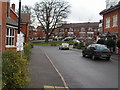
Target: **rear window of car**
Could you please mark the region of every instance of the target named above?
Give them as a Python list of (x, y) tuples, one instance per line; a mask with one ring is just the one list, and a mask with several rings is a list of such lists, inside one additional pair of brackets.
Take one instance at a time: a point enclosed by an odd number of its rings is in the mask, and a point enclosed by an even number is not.
[(106, 46), (102, 45), (95, 47), (99, 50), (103, 50), (108, 49)]

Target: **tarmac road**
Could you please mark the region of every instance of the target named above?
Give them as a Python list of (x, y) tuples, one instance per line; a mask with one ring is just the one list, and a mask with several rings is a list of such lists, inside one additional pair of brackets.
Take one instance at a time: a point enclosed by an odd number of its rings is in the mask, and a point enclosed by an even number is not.
[(38, 47), (44, 50), (47, 54), (51, 60), (57, 68), (64, 78), (67, 84), (70, 88), (118, 88), (118, 62), (113, 60), (108, 61), (102, 60), (98, 60), (94, 61), (89, 58), (83, 58), (80, 51), (72, 50), (59, 50), (58, 47)]

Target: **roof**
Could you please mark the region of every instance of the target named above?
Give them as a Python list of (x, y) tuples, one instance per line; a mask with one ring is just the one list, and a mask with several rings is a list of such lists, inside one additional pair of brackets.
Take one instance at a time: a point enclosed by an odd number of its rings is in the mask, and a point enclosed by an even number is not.
[(9, 25), (13, 26), (18, 27), (18, 23), (9, 17), (7, 17), (6, 20), (7, 25)]
[(120, 11), (120, 1), (117, 5), (113, 6), (109, 7), (111, 8), (105, 9), (99, 13), (101, 14), (99, 15), (110, 13), (111, 12), (119, 9)]
[(21, 13), (21, 23), (31, 23), (30, 18), (30, 14), (28, 13)]
[(73, 29), (77, 28), (76, 29), (80, 28), (84, 27), (82, 28), (87, 28), (92, 27), (90, 28), (97, 29), (99, 26), (99, 22), (89, 22), (87, 23), (76, 23), (64, 24), (60, 27), (63, 28), (67, 28), (65, 29), (70, 28), (75, 28)]

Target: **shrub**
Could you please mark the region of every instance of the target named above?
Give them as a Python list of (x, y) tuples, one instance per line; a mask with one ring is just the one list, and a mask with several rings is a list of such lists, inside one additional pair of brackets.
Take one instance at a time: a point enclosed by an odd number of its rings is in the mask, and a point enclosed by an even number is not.
[(81, 43), (76, 43), (74, 44), (74, 48), (81, 49), (83, 46), (84, 48), (84, 46), (83, 42), (79, 42)]
[(24, 55), (26, 59), (29, 59), (31, 52), (31, 44), (26, 44), (24, 47)]
[(117, 43), (117, 47), (120, 48), (120, 40), (118, 40)]
[(108, 48), (115, 47), (116, 44), (114, 40), (113, 39), (109, 39), (105, 41), (105, 46), (106, 44)]
[(55, 43), (51, 43), (51, 46), (57, 46), (57, 44)]
[(105, 44), (105, 40), (103, 39), (99, 39), (97, 42), (97, 44)]
[(2, 61), (2, 82), (3, 80), (2, 84), (4, 89), (13, 88), (23, 88), (25, 87), (25, 83), (29, 81), (28, 76), (27, 78), (28, 70), (27, 66), (28, 64), (27, 59), (23, 58), (21, 58), (20, 52), (17, 52), (13, 50), (9, 50), (5, 52), (2, 54), (3, 63)]

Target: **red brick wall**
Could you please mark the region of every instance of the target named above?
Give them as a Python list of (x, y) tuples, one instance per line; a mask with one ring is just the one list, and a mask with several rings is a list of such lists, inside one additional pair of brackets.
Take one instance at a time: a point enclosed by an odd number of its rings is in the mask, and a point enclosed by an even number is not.
[(24, 32), (25, 36), (25, 43), (28, 43), (29, 37), (29, 24), (21, 24), (21, 28), (22, 26), (21, 31)]
[(0, 33), (2, 36), (1, 35), (2, 40), (1, 38), (2, 42), (2, 46), (0, 47), (2, 47), (2, 51), (5, 51), (5, 44), (6, 30), (6, 23), (7, 9), (7, 3), (5, 2), (0, 2), (1, 3), (1, 7), (2, 7), (0, 11), (1, 13), (0, 14), (3, 14), (0, 16), (2, 16), (1, 20), (2, 22), (1, 33)]
[(14, 10), (10, 10), (10, 17), (17, 22), (17, 17), (18, 19), (17, 15), (12, 11)]
[[(118, 19), (118, 26), (117, 27), (113, 27), (113, 16), (118, 15), (119, 20), (120, 19), (119, 14), (120, 9), (119, 12), (117, 9), (116, 11), (103, 15), (103, 31), (104, 33), (109, 31), (110, 33), (117, 32), (118, 32), (120, 23)], [(110, 17), (110, 28), (106, 28), (106, 18), (107, 18)]]

